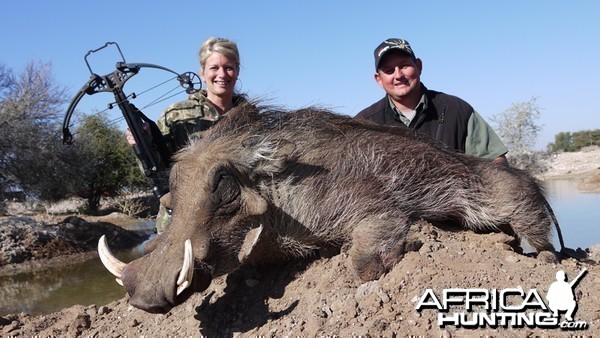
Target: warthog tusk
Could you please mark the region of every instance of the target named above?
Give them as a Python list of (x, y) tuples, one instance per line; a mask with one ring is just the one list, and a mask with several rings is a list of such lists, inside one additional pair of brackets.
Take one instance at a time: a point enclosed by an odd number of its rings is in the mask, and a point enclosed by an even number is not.
[(123, 269), (126, 267), (126, 264), (117, 259), (112, 253), (108, 247), (105, 235), (103, 235), (99, 240), (98, 246), (98, 250), (99, 256), (103, 264), (106, 268), (110, 272), (116, 277), (116, 282), (123, 286), (121, 279)]
[(188, 287), (190, 286), (193, 277), (194, 265), (193, 263), (194, 259), (192, 246), (190, 238), (185, 241), (184, 254), (184, 258), (182, 268), (180, 271), (177, 281), (177, 289), (176, 294), (179, 295)]

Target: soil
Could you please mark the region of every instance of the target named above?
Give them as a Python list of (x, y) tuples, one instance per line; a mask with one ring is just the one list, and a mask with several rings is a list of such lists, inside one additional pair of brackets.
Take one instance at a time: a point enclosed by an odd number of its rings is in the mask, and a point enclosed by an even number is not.
[(549, 170), (537, 176), (542, 180), (563, 179), (576, 180), (578, 189), (587, 192), (600, 193), (600, 148), (596, 147), (586, 151), (567, 153), (559, 153), (552, 156), (548, 161)]
[[(277, 266), (247, 268), (216, 279), (206, 291), (194, 295), (183, 304), (164, 314), (150, 314), (129, 306), (125, 298), (100, 306), (74, 306), (48, 315), (34, 316), (22, 313), (0, 317), (0, 336), (74, 336), (106, 337), (129, 336), (207, 336), (211, 337), (254, 336), (286, 337), (291, 336), (385, 336), (392, 337), (417, 336), (515, 336), (600, 336), (600, 265), (600, 244), (587, 248), (588, 258), (579, 260), (567, 258), (558, 262), (543, 254), (538, 257), (521, 253), (513, 238), (504, 234), (482, 234), (420, 222), (414, 226), (412, 236), (424, 243), (417, 251), (409, 252), (391, 271), (375, 281), (364, 283), (357, 278), (346, 253), (294, 262)], [(417, 306), (428, 288), (442, 301), (444, 289), (456, 288), (494, 290), (521, 288), (526, 293), (536, 289), (545, 302), (545, 297), (559, 270), (565, 271), (568, 281), (572, 281), (584, 268), (587, 272), (574, 287), (578, 307), (574, 316), (577, 323), (585, 323), (586, 329), (570, 330), (544, 326), (466, 328), (449, 325), (442, 327), (438, 324), (439, 309), (429, 308), (418, 311)], [(559, 154), (550, 161), (551, 170), (539, 177), (544, 180), (555, 179), (574, 179), (583, 190), (600, 192), (600, 150), (571, 154)], [(462, 311), (460, 305), (453, 305), (448, 315)], [(514, 295), (510, 300), (520, 304), (522, 299)], [(124, 219), (113, 219), (114, 224), (127, 223)], [(534, 306), (529, 311), (549, 313)], [(37, 262), (42, 266), (47, 259), (43, 258)]]
[(112, 248), (121, 249), (134, 247), (150, 237), (152, 231), (147, 229), (136, 231), (131, 231), (122, 227), (133, 221), (121, 214), (112, 214), (106, 217), (88, 217), (89, 222), (81, 217), (75, 216), (64, 217), (62, 221), (52, 224), (39, 221), (31, 217), (16, 216), (0, 218), (0, 276), (36, 269), (78, 262), (97, 256), (96, 246), (100, 237), (105, 234)]

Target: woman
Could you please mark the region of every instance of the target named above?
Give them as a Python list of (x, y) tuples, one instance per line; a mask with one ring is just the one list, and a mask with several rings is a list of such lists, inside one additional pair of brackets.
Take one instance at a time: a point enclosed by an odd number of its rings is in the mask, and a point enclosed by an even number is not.
[(206, 85), (204, 89), (189, 96), (187, 100), (173, 104), (166, 108), (157, 122), (158, 126), (165, 138), (170, 151), (174, 152), (187, 145), (192, 138), (201, 137), (201, 133), (207, 129), (220, 119), (222, 115), (234, 107), (247, 101), (244, 95), (235, 93), (234, 87), (238, 79), (240, 68), (240, 61), (239, 52), (236, 44), (228, 39), (211, 37), (206, 40), (202, 45), (199, 52), (200, 70), (199, 74)]
[[(199, 51), (200, 70), (199, 74), (205, 84), (205, 89), (190, 95), (187, 100), (173, 104), (166, 108), (156, 123), (163, 136), (171, 155), (188, 144), (192, 138), (200, 138), (201, 134), (217, 122), (229, 110), (247, 101), (245, 95), (235, 93), (234, 87), (238, 79), (240, 68), (240, 61), (239, 52), (236, 44), (228, 39), (211, 37), (204, 41)], [(164, 207), (165, 201), (169, 198), (167, 193), (161, 200), (159, 211), (156, 222), (156, 232), (161, 234), (171, 221), (170, 210)], [(127, 136), (130, 144), (135, 144), (132, 135), (128, 131)]]

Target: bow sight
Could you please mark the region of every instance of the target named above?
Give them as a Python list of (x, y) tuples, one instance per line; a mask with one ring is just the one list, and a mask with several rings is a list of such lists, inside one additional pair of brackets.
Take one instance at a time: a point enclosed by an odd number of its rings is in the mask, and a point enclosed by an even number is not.
[[(201, 87), (201, 83), (197, 74), (192, 72), (178, 73), (165, 67), (147, 63), (127, 63), (120, 48), (116, 42), (107, 42), (104, 46), (88, 51), (84, 57), (87, 66), (91, 74), (90, 79), (78, 92), (69, 106), (63, 122), (63, 144), (73, 144), (73, 136), (69, 129), (71, 117), (77, 105), (86, 94), (91, 95), (102, 92), (112, 92), (116, 103), (119, 108), (136, 143), (133, 147), (135, 153), (142, 165), (145, 175), (152, 181), (154, 195), (159, 198), (169, 190), (164, 178), (160, 179), (159, 174), (169, 167), (170, 154), (159, 130), (155, 123), (129, 102), (129, 96), (124, 93), (123, 88), (126, 82), (135, 75), (143, 68), (153, 68), (167, 71), (176, 75), (180, 85), (189, 94), (199, 91)], [(94, 73), (87, 59), (90, 55), (110, 46), (115, 45), (123, 61), (117, 61), (115, 71), (104, 76), (100, 76)], [(149, 127), (150, 133), (144, 130)], [(135, 98), (135, 93), (130, 96)], [(109, 109), (114, 106), (110, 104)]]

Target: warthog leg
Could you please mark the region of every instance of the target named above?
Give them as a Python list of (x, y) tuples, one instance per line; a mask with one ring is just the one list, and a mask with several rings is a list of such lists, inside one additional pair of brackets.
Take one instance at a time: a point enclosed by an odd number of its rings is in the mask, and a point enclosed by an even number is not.
[(352, 234), (352, 245), (349, 252), (355, 269), (360, 278), (364, 281), (368, 281), (376, 279), (391, 269), (402, 257), (405, 251), (405, 245), (409, 227), (407, 217), (397, 214), (384, 218), (375, 217), (362, 220), (357, 226)]

